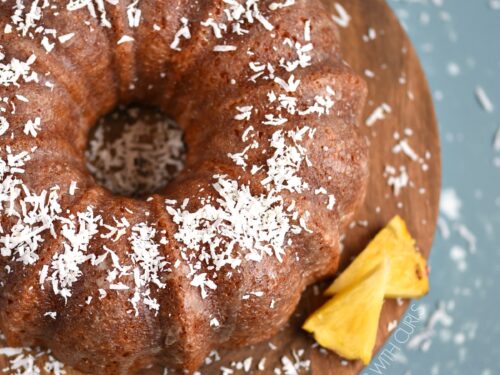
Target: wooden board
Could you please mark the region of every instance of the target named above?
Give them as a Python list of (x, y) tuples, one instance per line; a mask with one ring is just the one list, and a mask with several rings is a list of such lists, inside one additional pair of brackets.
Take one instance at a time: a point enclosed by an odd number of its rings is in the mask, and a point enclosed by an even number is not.
[[(366, 204), (356, 219), (361, 223), (348, 231), (342, 261), (343, 268), (395, 214), (400, 214), (407, 222), (411, 232), (416, 238), (421, 251), (428, 257), (436, 225), (440, 187), (440, 152), (438, 131), (430, 93), (425, 77), (411, 43), (392, 12), (384, 0), (324, 0), (332, 14), (338, 14), (333, 5), (337, 2), (344, 6), (351, 18), (349, 26), (341, 29), (342, 42), (345, 59), (358, 73), (363, 74), (367, 68), (375, 73), (375, 77), (366, 79), (369, 86), (369, 101), (365, 111), (365, 119), (369, 117), (377, 107), (384, 103), (390, 104), (391, 110), (384, 120), (378, 121), (370, 127), (363, 124), (361, 128), (371, 143), (370, 152), (371, 174)], [(305, 293), (295, 315), (286, 327), (270, 341), (255, 346), (232, 351), (220, 352), (221, 360), (201, 368), (202, 374), (220, 374), (221, 366), (231, 367), (232, 362), (240, 362), (252, 356), (252, 369), (256, 370), (257, 364), (262, 358), (266, 358), (265, 371), (255, 372), (261, 374), (273, 374), (275, 368), (281, 368), (284, 355), (294, 362), (293, 351), (305, 350), (300, 359), (311, 361), (309, 373), (320, 375), (350, 375), (359, 373), (363, 366), (360, 362), (346, 362), (334, 354), (313, 347), (314, 341), (299, 328), (306, 316), (324, 301), (319, 292), (327, 283), (310, 288)], [(408, 300), (399, 306), (394, 300), (389, 300), (384, 304), (377, 343), (377, 351), (388, 338), (388, 323), (400, 318), (408, 306)], [(411, 186), (403, 189), (397, 198), (388, 185), (384, 170), (388, 164), (396, 168), (405, 167), (411, 180)], [(394, 137), (396, 131), (402, 138), (408, 138), (408, 143), (419, 157), (425, 159), (414, 161), (403, 153), (395, 154), (392, 149), (398, 142)], [(371, 27), (376, 33), (376, 38), (367, 42), (363, 40)], [(405, 135), (405, 129), (411, 129), (412, 136)], [(146, 373), (161, 373), (155, 369)], [(68, 374), (78, 374), (70, 370)], [(426, 152), (431, 158), (425, 158)]]

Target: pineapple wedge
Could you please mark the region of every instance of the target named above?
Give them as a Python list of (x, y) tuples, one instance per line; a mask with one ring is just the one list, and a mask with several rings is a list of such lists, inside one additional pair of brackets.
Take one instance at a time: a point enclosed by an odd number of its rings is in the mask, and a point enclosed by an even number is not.
[(385, 289), (387, 285), (390, 272), (389, 260), (385, 260), (376, 267), (364, 280), (348, 289), (344, 289), (309, 317), (303, 326), (304, 330), (314, 334), (315, 340), (322, 346), (334, 351), (341, 356), (348, 359), (360, 359), (366, 364), (370, 363), (377, 335), (379, 319), (384, 299)]
[(397, 215), (372, 241), (368, 246), (348, 267), (325, 292), (326, 295), (333, 295), (340, 292), (364, 279), (388, 257), (390, 261), (390, 271), (388, 284), (386, 289), (385, 296), (391, 298), (419, 298), (426, 294), (429, 289), (426, 260), (416, 248), (415, 241), (411, 236), (404, 221)]

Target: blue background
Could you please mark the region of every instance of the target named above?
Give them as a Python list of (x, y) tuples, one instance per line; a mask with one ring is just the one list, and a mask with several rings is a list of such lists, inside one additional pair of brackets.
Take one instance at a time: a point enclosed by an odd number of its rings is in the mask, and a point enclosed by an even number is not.
[[(396, 353), (381, 368), (381, 357), (375, 358), (371, 366), (364, 370), (364, 375), (380, 373), (386, 374), (425, 375), (450, 374), (485, 375), (500, 374), (500, 164), (500, 151), (493, 148), (495, 135), (500, 126), (500, 2), (496, 0), (388, 0), (413, 41), (427, 75), (433, 93), (441, 131), (443, 160), (443, 190), (457, 198), (451, 201), (461, 204), (458, 218), (449, 217), (446, 209), (441, 209), (440, 222), (450, 229), (450, 235), (446, 237), (446, 231), (437, 233), (431, 257), (431, 293), (415, 304), (424, 315), (407, 342), (399, 344), (394, 336), (385, 347)], [(482, 87), (495, 107), (493, 112), (486, 111), (477, 99), (475, 93), (478, 86)], [(457, 230), (465, 227), (478, 239), (476, 253)], [(430, 332), (431, 338), (415, 345), (424, 332)], [(440, 305), (444, 312), (445, 319), (431, 320), (444, 316), (435, 312)], [(429, 324), (434, 324), (433, 329), (428, 329)]]

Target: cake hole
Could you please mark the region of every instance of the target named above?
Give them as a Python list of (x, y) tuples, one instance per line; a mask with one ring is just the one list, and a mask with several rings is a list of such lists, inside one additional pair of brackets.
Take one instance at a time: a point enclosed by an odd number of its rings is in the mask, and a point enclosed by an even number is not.
[(97, 182), (115, 194), (137, 198), (146, 196), (159, 191), (175, 178), (184, 167), (186, 149), (183, 137), (183, 132), (175, 122), (157, 109), (135, 106), (120, 107), (110, 114), (100, 119), (90, 133), (86, 153), (87, 167)]

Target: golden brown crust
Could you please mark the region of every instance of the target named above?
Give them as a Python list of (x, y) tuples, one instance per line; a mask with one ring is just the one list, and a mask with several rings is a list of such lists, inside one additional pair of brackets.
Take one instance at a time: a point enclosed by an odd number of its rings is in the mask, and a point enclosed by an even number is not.
[[(42, 345), (50, 348), (57, 358), (85, 372), (114, 374), (131, 373), (150, 364), (194, 370), (212, 348), (248, 345), (269, 338), (288, 320), (306, 286), (336, 271), (339, 254), (339, 239), (343, 229), (363, 200), (368, 173), (366, 144), (357, 131), (356, 124), (366, 96), (366, 85), (342, 62), (335, 27), (318, 0), (300, 0), (295, 6), (271, 13), (268, 7), (270, 1), (263, 2), (264, 15), (274, 25), (277, 39), (302, 35), (307, 19), (313, 26), (314, 40), (313, 65), (293, 73), (302, 82), (295, 95), (312, 102), (318, 91), (329, 85), (335, 92), (335, 110), (321, 116), (290, 115), (282, 131), (294, 130), (305, 125), (316, 129), (315, 138), (303, 140), (311, 165), (298, 173), (313, 189), (301, 192), (282, 191), (281, 195), (286, 202), (295, 202), (298, 212), (311, 214), (307, 227), (312, 231), (288, 236), (293, 242), (282, 262), (275, 257), (264, 257), (261, 262), (244, 262), (235, 271), (218, 273), (218, 289), (204, 298), (185, 276), (190, 269), (183, 261), (182, 244), (175, 236), (177, 226), (165, 209), (165, 198), (181, 201), (192, 197), (186, 209), (192, 213), (203, 205), (193, 197), (218, 195), (213, 186), (213, 176), (219, 174), (249, 186), (254, 194), (266, 194), (261, 182), (265, 177), (264, 169), (254, 174), (236, 165), (226, 156), (246, 148), (241, 136), (249, 124), (234, 123), (234, 107), (251, 104), (254, 108), (253, 123), (265, 121), (267, 93), (277, 84), (270, 80), (248, 81), (246, 69), (251, 61), (274, 61), (284, 56), (293, 58), (289, 49), (268, 36), (269, 32), (259, 23), (250, 24), (248, 36), (230, 35), (223, 42), (254, 53), (215, 53), (211, 50), (217, 41), (208, 29), (198, 24), (210, 17), (220, 21), (224, 16), (222, 1), (148, 1), (139, 2), (144, 18), (140, 28), (128, 26), (125, 1), (114, 7), (106, 3), (107, 14), (113, 28), (104, 28), (84, 10), (69, 11), (62, 6), (58, 15), (44, 17), (45, 27), (60, 30), (60, 34), (74, 32), (77, 36), (47, 55), (41, 48), (39, 35), (30, 40), (15, 33), (2, 35), (1, 40), (6, 58), (26, 59), (33, 53), (42, 56), (33, 65), (34, 70), (52, 73), (41, 80), (56, 83), (55, 89), (49, 90), (33, 83), (15, 89), (15, 93), (30, 97), (30, 102), (20, 104), (15, 115), (6, 115), (17, 137), (1, 140), (2, 158), (8, 145), (17, 150), (38, 148), (22, 180), (29, 189), (39, 192), (57, 185), (65, 193), (75, 180), (79, 188), (73, 196), (62, 194), (61, 207), (76, 214), (92, 206), (106, 223), (125, 216), (131, 227), (144, 223), (156, 229), (155, 242), (165, 236), (169, 242), (160, 246), (160, 252), (170, 264), (182, 263), (161, 277), (166, 287), (151, 290), (161, 307), (158, 315), (142, 304), (136, 314), (131, 313), (130, 294), (108, 290), (106, 298), (100, 298), (98, 288), (106, 283), (107, 268), (81, 265), (82, 276), (73, 286), (72, 295), (67, 301), (51, 292), (49, 282), (44, 289), (40, 289), (39, 274), (62, 248), (62, 241), (47, 234), (36, 265), (27, 266), (1, 256), (0, 325), (11, 345)], [(97, 119), (118, 104), (134, 101), (156, 104), (175, 118), (184, 130), (189, 151), (185, 169), (162, 193), (147, 201), (116, 197), (96, 185), (86, 170), (83, 152), (89, 130)], [(129, 262), (130, 244), (125, 236), (117, 242), (95, 236), (87, 252), (99, 256), (105, 247), (113, 249), (122, 264)], [(265, 165), (272, 135), (277, 129), (273, 126), (263, 126), (258, 131), (259, 149), (248, 152), (248, 165)], [(180, 26), (182, 16), (192, 21), (191, 38), (176, 52), (170, 46)], [(22, 126), (36, 112), (43, 118), (43, 132), (36, 139), (22, 133)], [(320, 186), (336, 197), (335, 210), (326, 209), (326, 196), (314, 192)], [(13, 2), (8, 0), (0, 6), (1, 20), (7, 18)], [(117, 44), (123, 34), (134, 38), (135, 43)], [(13, 96), (12, 88), (2, 88), (2, 96)], [(4, 230), (10, 229), (9, 218), (2, 219)], [(43, 314), (49, 311), (58, 313), (55, 320)], [(199, 272), (213, 272), (204, 262)], [(215, 317), (220, 327), (210, 326)], [(11, 273), (4, 272), (7, 265), (13, 269)], [(263, 295), (258, 298), (251, 294), (257, 291)]]

